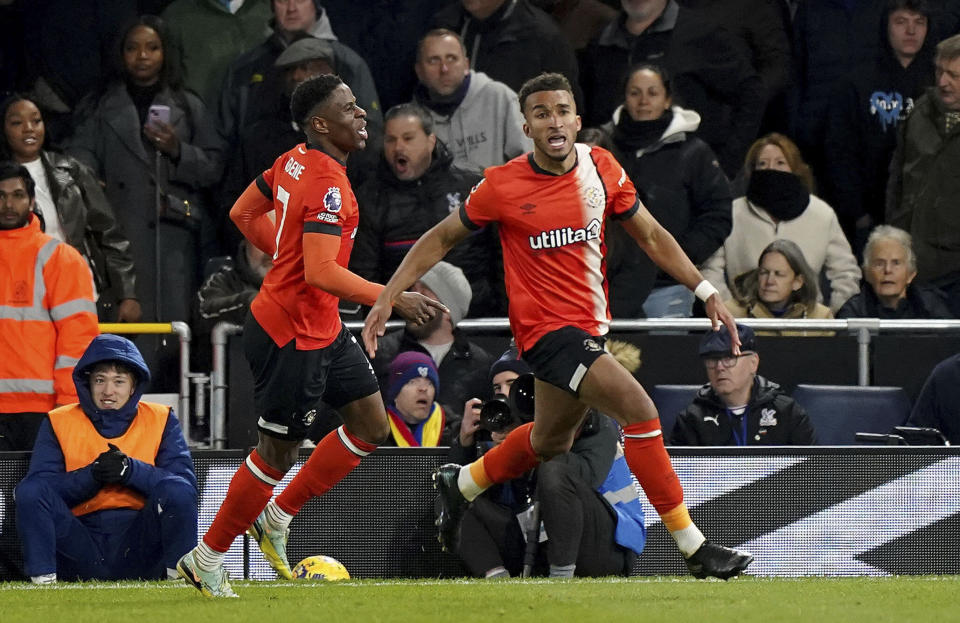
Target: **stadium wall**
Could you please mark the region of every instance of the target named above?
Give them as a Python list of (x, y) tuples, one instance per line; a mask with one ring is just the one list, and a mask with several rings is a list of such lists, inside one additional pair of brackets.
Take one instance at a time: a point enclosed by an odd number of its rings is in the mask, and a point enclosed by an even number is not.
[[(693, 517), (705, 533), (724, 544), (749, 549), (757, 558), (750, 568), (752, 574), (777, 576), (828, 575), (960, 574), (960, 448), (815, 447), (811, 448), (672, 448), (671, 452)], [(455, 556), (441, 552), (435, 537), (430, 472), (446, 460), (444, 449), (380, 449), (324, 497), (310, 501), (294, 521), (288, 550), (292, 563), (313, 554), (329, 554), (344, 563), (355, 578), (456, 577), (464, 573)], [(0, 580), (21, 580), (22, 559), (16, 534), (12, 490), (28, 469), (29, 453), (0, 453)], [(200, 485), (200, 533), (212, 521), (230, 480), (246, 454), (238, 451), (198, 451), (193, 454)], [(648, 546), (633, 570), (638, 575), (683, 575), (686, 568), (654, 511), (647, 505)], [(236, 540), (226, 559), (231, 577), (274, 578), (255, 546), (244, 538)], [(284, 486), (299, 468), (299, 463), (280, 485)]]

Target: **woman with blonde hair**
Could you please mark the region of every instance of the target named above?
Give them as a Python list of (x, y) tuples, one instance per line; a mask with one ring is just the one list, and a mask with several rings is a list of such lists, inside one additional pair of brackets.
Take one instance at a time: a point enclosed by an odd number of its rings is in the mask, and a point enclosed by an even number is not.
[(794, 142), (782, 134), (772, 133), (757, 140), (751, 147), (745, 159), (746, 195), (733, 200), (732, 230), (722, 246), (702, 267), (703, 274), (727, 299), (731, 298), (731, 286), (737, 277), (755, 268), (756, 259), (768, 244), (778, 239), (790, 240), (798, 246), (816, 276), (823, 270), (830, 287), (829, 306), (834, 311), (859, 290), (860, 269), (832, 208), (813, 193), (814, 187), (813, 177)]

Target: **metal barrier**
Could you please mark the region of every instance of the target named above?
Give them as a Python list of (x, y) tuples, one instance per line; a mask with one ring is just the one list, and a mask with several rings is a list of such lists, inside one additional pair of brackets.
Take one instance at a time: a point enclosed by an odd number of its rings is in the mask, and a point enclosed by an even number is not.
[(206, 376), (190, 373), (190, 344), (192, 337), (191, 329), (187, 323), (180, 321), (174, 321), (169, 323), (99, 323), (99, 329), (101, 333), (121, 334), (176, 334), (179, 340), (180, 356), (179, 405), (177, 411), (179, 421), (186, 439), (191, 441), (191, 408), (190, 404), (191, 390), (190, 386), (191, 378)]
[[(832, 331), (856, 334), (858, 344), (858, 385), (869, 386), (870, 372), (870, 344), (873, 335), (888, 332), (960, 333), (960, 320), (885, 320), (874, 318), (828, 319), (764, 319), (742, 318), (737, 321), (758, 330), (777, 331)], [(223, 322), (215, 326), (212, 333), (213, 360), (210, 420), (212, 448), (225, 449), (226, 437), (226, 411), (227, 397), (226, 368), (227, 364), (226, 347), (229, 336), (242, 333), (241, 325)], [(657, 318), (637, 320), (616, 319), (611, 321), (610, 332), (704, 331), (710, 328), (710, 321), (705, 318), (670, 319)], [(465, 319), (458, 323), (458, 328), (468, 333), (498, 333), (509, 331), (509, 323), (507, 318), (487, 318), (483, 319)], [(345, 322), (345, 327), (358, 333), (363, 327), (363, 322)], [(403, 321), (391, 321), (387, 323), (387, 330), (404, 327)]]

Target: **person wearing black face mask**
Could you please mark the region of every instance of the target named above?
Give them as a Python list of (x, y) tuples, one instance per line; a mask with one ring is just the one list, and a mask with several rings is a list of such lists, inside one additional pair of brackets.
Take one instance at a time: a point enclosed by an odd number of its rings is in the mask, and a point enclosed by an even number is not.
[(747, 154), (744, 173), (747, 178), (746, 196), (733, 200), (733, 230), (721, 248), (702, 266), (703, 275), (727, 298), (731, 297), (730, 285), (739, 276), (756, 267), (756, 261), (765, 247), (776, 239), (790, 240), (798, 245), (813, 271), (819, 275), (822, 270), (829, 284), (829, 307), (835, 313), (843, 303), (859, 290), (861, 271), (832, 207), (812, 193), (814, 187), (813, 178), (796, 145), (786, 136), (773, 133), (756, 140)]
[[(731, 195), (730, 186), (712, 149), (694, 134), (700, 126), (700, 114), (674, 104), (671, 92), (671, 81), (663, 69), (655, 65), (643, 64), (631, 69), (626, 80), (624, 103), (614, 112), (613, 119), (601, 128), (612, 144), (613, 151), (640, 193), (644, 206), (671, 233), (694, 264), (700, 265), (717, 250), (731, 231)], [(626, 318), (651, 317), (691, 317), (694, 299), (693, 292), (656, 267), (646, 254), (641, 251), (622, 227), (609, 225), (607, 267), (612, 316)]]

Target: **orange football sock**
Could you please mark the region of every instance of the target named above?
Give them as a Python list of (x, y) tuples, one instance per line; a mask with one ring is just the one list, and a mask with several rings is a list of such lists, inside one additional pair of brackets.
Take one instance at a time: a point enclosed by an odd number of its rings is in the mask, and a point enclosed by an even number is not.
[(323, 437), (297, 475), (277, 498), (276, 503), (279, 508), (290, 515), (295, 515), (311, 497), (322, 495), (340, 481), (358, 465), (363, 457), (375, 450), (377, 446), (362, 440), (348, 432), (345, 427), (342, 426)]
[(502, 443), (496, 446), (475, 462), (461, 469), (458, 481), (461, 492), (467, 500), (472, 500), (493, 484), (502, 483), (518, 477), (536, 466), (540, 462), (531, 445), (530, 434), (533, 426), (532, 422), (520, 426), (509, 433)]
[(254, 449), (231, 480), (226, 496), (202, 541), (216, 552), (226, 552), (236, 537), (246, 531), (266, 505), (272, 495), (273, 489), (283, 477), (284, 473), (269, 466)]
[(683, 501), (683, 490), (664, 445), (659, 418), (631, 424), (623, 428), (624, 436), (624, 454), (629, 467), (639, 482), (651, 504), (656, 509), (664, 524), (675, 540), (682, 554), (687, 557), (693, 554), (706, 539), (694, 524)]

